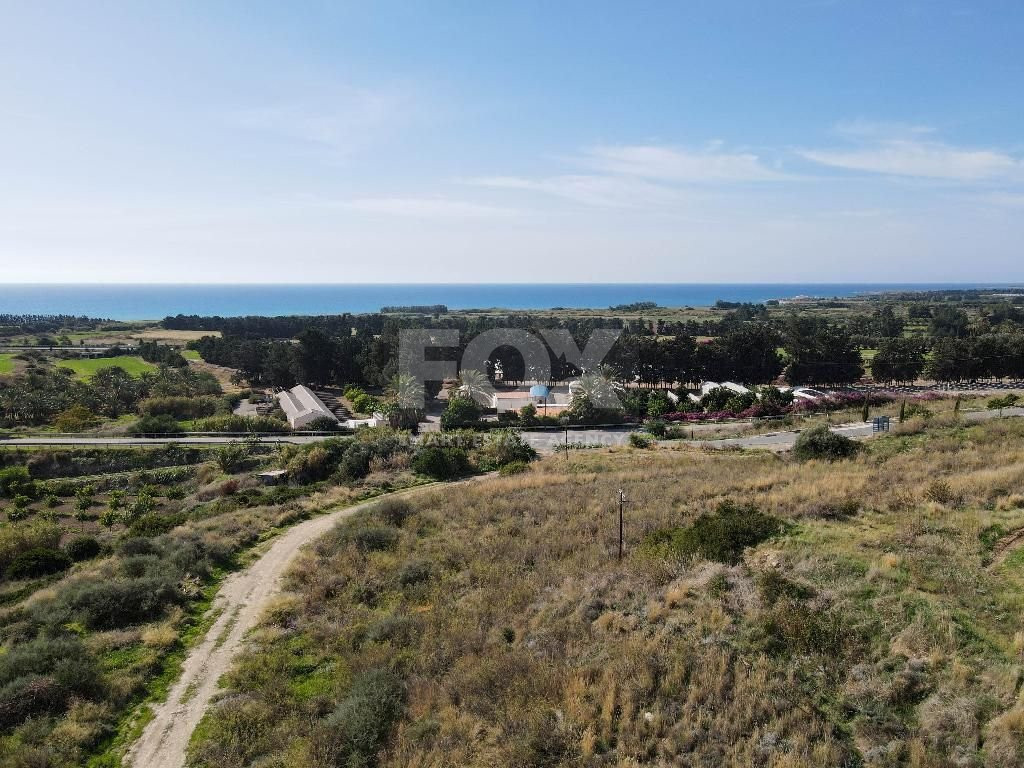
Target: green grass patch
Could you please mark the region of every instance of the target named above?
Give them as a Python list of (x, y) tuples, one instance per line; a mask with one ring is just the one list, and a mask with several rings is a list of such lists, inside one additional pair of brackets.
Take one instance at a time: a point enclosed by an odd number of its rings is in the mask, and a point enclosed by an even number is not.
[(69, 369), (75, 374), (76, 378), (87, 380), (92, 378), (101, 370), (112, 367), (120, 367), (132, 376), (137, 377), (145, 373), (157, 371), (157, 367), (135, 356), (115, 356), (117, 357), (68, 360), (59, 362), (58, 367)]
[(14, 368), (14, 355), (9, 353), (4, 354), (0, 354), (0, 375), (13, 373)]
[(197, 350), (188, 349), (180, 350), (180, 354), (187, 360), (194, 361), (202, 361), (202, 358), (200, 354)]

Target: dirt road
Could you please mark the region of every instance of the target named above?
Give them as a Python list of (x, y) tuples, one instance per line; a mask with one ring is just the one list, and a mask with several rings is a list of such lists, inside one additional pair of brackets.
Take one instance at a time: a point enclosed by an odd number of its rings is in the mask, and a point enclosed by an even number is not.
[(183, 665), (181, 676), (171, 689), (165, 702), (154, 705), (154, 717), (126, 755), (125, 763), (136, 768), (183, 768), (189, 739), (218, 689), (218, 681), (229, 668), (242, 646), (246, 633), (255, 626), (268, 603), (279, 591), (281, 578), (300, 548), (324, 535), (341, 520), (386, 498), (406, 496), (436, 490), (437, 484), (405, 490), (319, 516), (296, 525), (277, 537), (267, 551), (247, 569), (233, 574), (224, 581), (211, 609), (220, 614), (201, 642), (191, 650)]

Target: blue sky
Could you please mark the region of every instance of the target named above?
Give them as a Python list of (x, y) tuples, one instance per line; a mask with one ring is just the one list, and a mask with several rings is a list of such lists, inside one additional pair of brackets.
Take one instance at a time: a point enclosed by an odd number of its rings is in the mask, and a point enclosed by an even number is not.
[(638, 3), (571, 2), (27, 3), (0, 2), (0, 281), (490, 282), (1009, 281), (1024, 281), (1024, 3), (805, 0)]

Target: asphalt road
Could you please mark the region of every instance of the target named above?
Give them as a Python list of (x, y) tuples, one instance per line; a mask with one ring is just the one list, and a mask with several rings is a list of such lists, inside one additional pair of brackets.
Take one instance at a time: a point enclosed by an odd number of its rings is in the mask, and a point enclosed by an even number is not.
[[(120, 446), (151, 447), (169, 444), (194, 445), (220, 445), (238, 442), (241, 438), (237, 436), (182, 436), (172, 437), (104, 437), (70, 436), (52, 437), (40, 436), (0, 439), (0, 446), (82, 446), (87, 447)], [(687, 441), (692, 444), (700, 444), (712, 447), (728, 447), (732, 446), (786, 450), (794, 444), (800, 431), (782, 431), (751, 436)], [(629, 427), (615, 427), (606, 429), (569, 429), (568, 443), (605, 446), (619, 446), (628, 444), (629, 434), (634, 430)], [(567, 440), (565, 430), (546, 431), (525, 431), (521, 433), (524, 439), (541, 453), (550, 453)], [(1024, 417), (1024, 406), (999, 410), (963, 412), (962, 417), (965, 422), (979, 422), (1001, 417)], [(260, 442), (271, 444), (307, 444), (325, 439), (329, 436), (301, 435), (261, 436)], [(869, 438), (875, 434), (870, 423), (854, 423), (834, 426), (833, 431), (857, 439)], [(724, 425), (693, 425), (694, 432), (719, 428)], [(675, 441), (662, 441), (668, 445)]]

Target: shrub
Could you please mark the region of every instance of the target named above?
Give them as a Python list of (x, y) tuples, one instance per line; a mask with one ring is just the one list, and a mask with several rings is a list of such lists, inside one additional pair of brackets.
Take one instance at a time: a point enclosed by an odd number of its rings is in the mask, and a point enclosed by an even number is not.
[(16, 503), (8, 508), (6, 512), (8, 520), (11, 522), (19, 522), (26, 519), (29, 515), (29, 510), (24, 506), (20, 506)]
[(216, 416), (200, 420), (196, 424), (197, 431), (206, 432), (233, 433), (286, 433), (289, 429), (286, 423), (269, 416), (252, 416), (226, 415), (224, 416)]
[(142, 555), (156, 554), (156, 550), (154, 543), (145, 538), (141, 537), (130, 537), (124, 539), (120, 542), (119, 549), (120, 554), (127, 557)]
[(71, 615), (91, 629), (115, 629), (155, 618), (169, 605), (180, 602), (182, 597), (176, 585), (166, 576), (145, 576), (141, 578), (122, 581), (105, 581), (83, 582), (67, 589), (60, 599)]
[(367, 414), (372, 414), (379, 406), (378, 399), (364, 392), (358, 392), (351, 400), (353, 406), (358, 413)]
[(745, 549), (756, 545), (780, 532), (782, 528), (781, 521), (774, 517), (762, 513), (753, 506), (744, 506), (728, 501), (721, 503), (714, 514), (702, 514), (689, 527), (657, 530), (645, 538), (645, 546), (661, 553), (679, 557), (700, 555), (706, 559), (731, 564), (739, 563)]
[(374, 511), (379, 518), (390, 526), (398, 527), (402, 527), (407, 519), (414, 511), (406, 500), (395, 498), (389, 498), (381, 501), (374, 506)]
[(987, 408), (993, 410), (1012, 407), (1019, 402), (1020, 396), (1015, 393), (1009, 393), (1007, 395), (990, 399), (987, 404)]
[(529, 464), (522, 461), (512, 461), (501, 466), (498, 471), (501, 476), (509, 476), (522, 473), (529, 469)]
[(139, 516), (131, 522), (128, 533), (138, 537), (155, 537), (165, 533), (182, 524), (186, 521), (186, 515), (180, 512), (176, 513), (167, 513), (151, 512)]
[(658, 419), (646, 421), (643, 425), (644, 431), (656, 437), (661, 438), (665, 437), (667, 429), (667, 426), (665, 421)]
[(346, 448), (338, 465), (338, 472), (344, 480), (355, 480), (363, 478), (369, 473), (371, 461), (374, 455), (372, 448), (366, 445), (358, 443), (352, 443)]
[(821, 460), (834, 461), (854, 456), (860, 450), (860, 445), (855, 441), (845, 436), (831, 431), (827, 426), (822, 425), (814, 427), (803, 432), (797, 438), (793, 451), (795, 457), (800, 460)]
[(629, 436), (629, 443), (632, 447), (644, 449), (652, 447), (654, 441), (652, 437), (640, 432), (632, 432)]
[(32, 674), (14, 680), (0, 688), (0, 728), (6, 729), (14, 727), (34, 715), (60, 712), (66, 705), (67, 697), (65, 692), (52, 677)]
[(30, 495), (35, 495), (29, 491), (34, 490), (34, 484), (31, 479), (27, 468), (23, 466), (15, 466), (2, 469), (0, 469), (0, 496), (11, 498), (19, 494)]
[(403, 586), (409, 586), (421, 583), (429, 580), (432, 574), (430, 563), (422, 560), (414, 560), (406, 563), (399, 572), (398, 577), (399, 583)]
[(181, 434), (183, 431), (175, 418), (169, 415), (162, 415), (160, 416), (145, 416), (136, 421), (129, 431), (133, 434), (137, 435), (146, 434)]
[(138, 407), (140, 414), (144, 416), (169, 416), (175, 419), (189, 420), (213, 416), (217, 411), (220, 400), (214, 396), (187, 397), (181, 396), (166, 396), (164, 397), (152, 397), (141, 401)]
[(323, 480), (330, 476), (336, 468), (338, 459), (329, 440), (300, 450), (288, 462), (286, 467), (290, 479), (296, 483), (303, 484)]
[(462, 397), (454, 397), (449, 400), (448, 405), (440, 418), (441, 429), (447, 430), (473, 424), (479, 421), (482, 412), (480, 405), (470, 398)]
[(373, 642), (390, 642), (396, 645), (407, 645), (414, 635), (417, 628), (415, 620), (405, 616), (392, 614), (381, 619), (367, 629), (366, 638)]
[(385, 669), (372, 669), (358, 675), (354, 680), (347, 695), (324, 723), (324, 730), (332, 741), (335, 754), (335, 764), (339, 766), (372, 766), (379, 751), (386, 742), (392, 728), (401, 715), (404, 699), (404, 688), (401, 680), (395, 673)]
[(98, 540), (91, 536), (80, 536), (68, 542), (64, 549), (65, 554), (73, 561), (78, 562), (94, 558), (100, 554), (101, 546)]
[(60, 712), (67, 706), (70, 694), (88, 697), (100, 692), (101, 680), (99, 670), (93, 658), (77, 638), (41, 636), (14, 646), (0, 657), (0, 728), (12, 727), (34, 714)]
[(12, 579), (32, 578), (61, 572), (70, 567), (72, 563), (71, 558), (59, 549), (46, 547), (37, 547), (17, 554), (7, 569), (7, 576)]
[(357, 530), (353, 536), (353, 540), (358, 548), (363, 552), (384, 551), (392, 550), (397, 546), (400, 536), (398, 532), (392, 528), (386, 527), (365, 527)]
[(312, 421), (302, 427), (302, 431), (319, 432), (337, 432), (343, 429), (337, 419), (327, 416), (323, 416)]
[(13, 561), (16, 556), (25, 551), (36, 548), (58, 549), (61, 533), (59, 526), (51, 522), (43, 521), (32, 521), (32, 522), (16, 526), (0, 527), (0, 573), (4, 572)]
[(411, 465), (416, 473), (440, 480), (448, 480), (466, 474), (471, 468), (468, 456), (465, 450), (457, 446), (451, 445), (432, 444), (421, 446), (414, 456)]
[(83, 431), (92, 427), (97, 423), (98, 419), (89, 409), (82, 405), (75, 405), (59, 414), (55, 419), (54, 423), (58, 431), (70, 433), (79, 432)]
[(511, 462), (527, 463), (537, 458), (537, 454), (533, 447), (526, 443), (517, 431), (506, 429), (490, 433), (483, 444), (476, 452), (476, 459), (480, 469), (486, 471), (497, 469)]
[(214, 454), (214, 460), (218, 468), (223, 472), (227, 474), (233, 473), (246, 459), (248, 455), (248, 451), (245, 446), (237, 444), (230, 444), (217, 449)]

